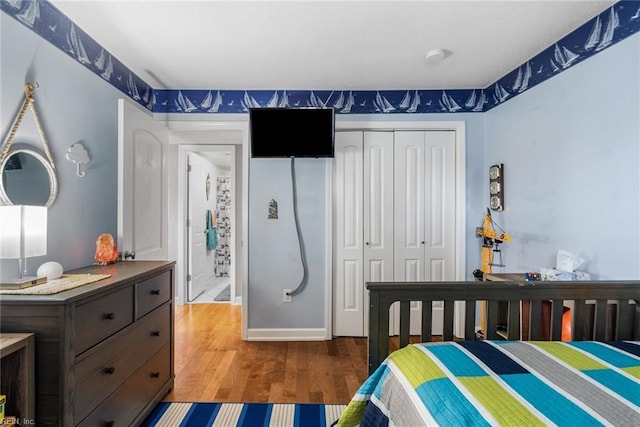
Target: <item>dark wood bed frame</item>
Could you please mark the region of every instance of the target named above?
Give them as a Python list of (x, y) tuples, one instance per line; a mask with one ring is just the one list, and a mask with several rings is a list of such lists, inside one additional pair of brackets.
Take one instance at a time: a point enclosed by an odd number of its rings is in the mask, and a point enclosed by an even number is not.
[(545, 334), (552, 340), (560, 340), (562, 332), (562, 318), (565, 301), (573, 301), (572, 318), (572, 339), (576, 341), (583, 340), (640, 340), (640, 281), (531, 282), (523, 280), (519, 281), (489, 282), (469, 281), (441, 282), (371, 282), (366, 284), (370, 294), (369, 339), (369, 374), (373, 372), (389, 354), (389, 309), (394, 302), (400, 302), (399, 348), (409, 345), (410, 302), (415, 301), (422, 302), (421, 342), (432, 341), (432, 302), (443, 301), (443, 340), (450, 341), (454, 339), (454, 302), (459, 301), (465, 302), (464, 337), (457, 338), (475, 339), (477, 302), (484, 301), (486, 325), (485, 335), (487, 339), (499, 339), (497, 328), (498, 302), (508, 301), (508, 322), (507, 339), (516, 340), (520, 338), (520, 301), (529, 301), (529, 340), (541, 340), (543, 335), (541, 317), (543, 302), (551, 305), (550, 331)]

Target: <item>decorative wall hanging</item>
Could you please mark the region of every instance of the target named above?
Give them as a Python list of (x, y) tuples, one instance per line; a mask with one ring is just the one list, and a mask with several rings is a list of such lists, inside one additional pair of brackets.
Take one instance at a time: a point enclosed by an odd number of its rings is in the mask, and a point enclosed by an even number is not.
[(210, 174), (208, 174), (206, 178), (205, 191), (206, 189), (206, 200), (208, 201), (209, 199), (211, 187), (211, 183)]
[(278, 219), (278, 204), (276, 200), (275, 199), (271, 199), (268, 204), (268, 219)]
[[(45, 134), (35, 108), (34, 87), (31, 83), (26, 83), (24, 100), (20, 109), (14, 120), (9, 132), (0, 147), (0, 199), (7, 205), (23, 204), (24, 205), (51, 206), (57, 197), (57, 180), (55, 172), (55, 165), (48, 146)], [(38, 133), (43, 147), (44, 155), (30, 148), (11, 149), (17, 132), (28, 109), (31, 110)], [(21, 182), (30, 182), (28, 191), (17, 184)]]
[(21, 124), (28, 107), (30, 109), (33, 115), (37, 130), (39, 134), (43, 146), (44, 152), (51, 166), (55, 169), (55, 165), (49, 149), (45, 135), (34, 105), (35, 104), (34, 93), (34, 86), (29, 83), (25, 83), (25, 96), (20, 110), (13, 123), (9, 133), (3, 143), (2, 149), (0, 152), (0, 163), (2, 163), (7, 156), (18, 129)]
[(492, 210), (501, 211), (504, 209), (504, 189), (503, 164), (495, 164), (490, 167), (489, 172), (490, 181), (489, 185), (490, 199), (490, 207)]

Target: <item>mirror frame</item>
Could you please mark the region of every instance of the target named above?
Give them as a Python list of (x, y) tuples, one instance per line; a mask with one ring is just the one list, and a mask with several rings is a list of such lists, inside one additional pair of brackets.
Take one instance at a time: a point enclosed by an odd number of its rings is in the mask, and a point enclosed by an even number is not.
[(45, 168), (49, 176), (50, 192), (48, 200), (44, 205), (46, 207), (50, 207), (54, 202), (57, 196), (58, 188), (57, 178), (53, 167), (45, 157), (33, 149), (19, 148), (8, 152), (6, 157), (0, 165), (0, 200), (7, 205), (14, 205), (13, 201), (11, 201), (6, 192), (2, 175), (9, 160), (12, 155), (21, 153), (28, 154), (36, 158)]

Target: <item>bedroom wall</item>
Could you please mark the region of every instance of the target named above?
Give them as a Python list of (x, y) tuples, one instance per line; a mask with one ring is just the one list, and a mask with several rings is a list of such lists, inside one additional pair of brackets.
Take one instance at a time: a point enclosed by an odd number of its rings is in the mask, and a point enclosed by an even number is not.
[[(19, 110), (23, 100), (25, 82), (37, 82), (39, 87), (35, 90), (35, 104), (55, 162), (59, 188), (58, 198), (48, 211), (48, 255), (28, 259), (28, 273), (34, 275), (38, 266), (49, 260), (60, 262), (66, 270), (93, 263), (96, 237), (104, 231), (116, 236), (117, 175), (117, 100), (123, 94), (80, 66), (77, 62), (4, 13), (0, 13), (0, 50), (2, 54), (2, 71), (0, 75), (0, 128), (4, 137), (11, 127), (13, 119)], [(92, 160), (82, 168), (88, 173), (82, 179), (76, 175), (76, 165), (65, 158), (68, 147), (79, 141), (83, 143)], [(42, 153), (42, 147), (31, 113), (27, 113), (14, 141), (31, 145)], [(17, 260), (2, 260), (0, 264), (1, 275), (14, 275), (17, 271)]]
[[(514, 236), (514, 242), (503, 246), (508, 270), (519, 271), (552, 264), (556, 250), (562, 248), (581, 252), (593, 259), (587, 271), (603, 278), (635, 278), (639, 277), (640, 237), (639, 155), (640, 43), (637, 34), (487, 113), (341, 116), (339, 120), (464, 120), (467, 126), (466, 165), (466, 276), (479, 265), (480, 244), (474, 233), (488, 202), (487, 175), (488, 165), (498, 161), (506, 164), (506, 212), (496, 215), (496, 221)], [(92, 263), (96, 236), (103, 232), (116, 233), (117, 143), (116, 101), (122, 93), (4, 13), (0, 13), (0, 49), (2, 56), (0, 125), (4, 136), (21, 102), (25, 81), (38, 81), (40, 87), (36, 92), (36, 103), (56, 161), (60, 193), (49, 213), (49, 255), (30, 260), (31, 272), (44, 261), (57, 260), (68, 270)], [(262, 268), (275, 270), (263, 262), (252, 275), (266, 287), (256, 294), (249, 318), (250, 327), (323, 327), (323, 308), (313, 292), (293, 298), (306, 303), (282, 308), (282, 283), (267, 283), (259, 274)], [(290, 200), (284, 192), (289, 188), (288, 165), (282, 168), (251, 163), (252, 193), (255, 186), (266, 186), (279, 190), (277, 200)], [(92, 158), (85, 178), (75, 177), (75, 165), (64, 158), (68, 146), (81, 140)], [(314, 164), (299, 169), (301, 192), (317, 193), (325, 177), (324, 168)], [(303, 228), (312, 224), (312, 233), (324, 232), (324, 215), (300, 211)], [(28, 115), (18, 137), (39, 147), (39, 139)], [(607, 166), (612, 187), (605, 185), (592, 171), (600, 164)], [(257, 245), (269, 230), (258, 222), (253, 224)], [(264, 203), (259, 199), (253, 201), (258, 217), (264, 217)], [(283, 255), (263, 248), (253, 257)], [(0, 271), (5, 272), (17, 263), (2, 261)], [(325, 263), (318, 252), (311, 255), (317, 265)], [(291, 276), (277, 279), (288, 284), (295, 274), (292, 270)], [(270, 295), (266, 300), (260, 300), (260, 292)], [(304, 237), (312, 242), (318, 237)], [(324, 281), (323, 271), (317, 278)]]
[[(591, 260), (585, 269), (596, 279), (637, 279), (640, 275), (640, 85), (640, 34), (636, 34), (485, 114), (486, 122), (484, 169), (488, 171), (489, 165), (501, 162), (505, 164), (505, 212), (494, 214), (496, 220), (513, 238), (513, 242), (502, 246), (507, 271), (538, 271), (540, 266), (553, 267), (558, 249), (565, 249), (582, 255)], [(485, 183), (484, 194), (489, 193)]]
[[(298, 213), (309, 269), (308, 282), (303, 291), (294, 297), (292, 303), (283, 303), (283, 289), (297, 289), (303, 274), (293, 210), (291, 168), (289, 159), (250, 159), (249, 191), (249, 269), (248, 302), (251, 309), (249, 316), (249, 329), (319, 329), (325, 326), (325, 291), (327, 281), (325, 267), (328, 250), (326, 243), (326, 221), (330, 211), (327, 205), (325, 186), (327, 159), (295, 159)], [(268, 202), (273, 199), (278, 203), (278, 219), (268, 219)], [(272, 337), (274, 332), (268, 332)]]

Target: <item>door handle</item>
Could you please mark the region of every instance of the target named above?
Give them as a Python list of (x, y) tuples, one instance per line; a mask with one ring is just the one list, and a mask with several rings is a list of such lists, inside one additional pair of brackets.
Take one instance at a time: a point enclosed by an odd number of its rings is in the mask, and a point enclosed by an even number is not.
[(131, 258), (133, 261), (135, 258), (135, 252), (130, 252), (127, 250), (125, 250), (124, 254), (124, 258), (125, 260), (129, 258)]

